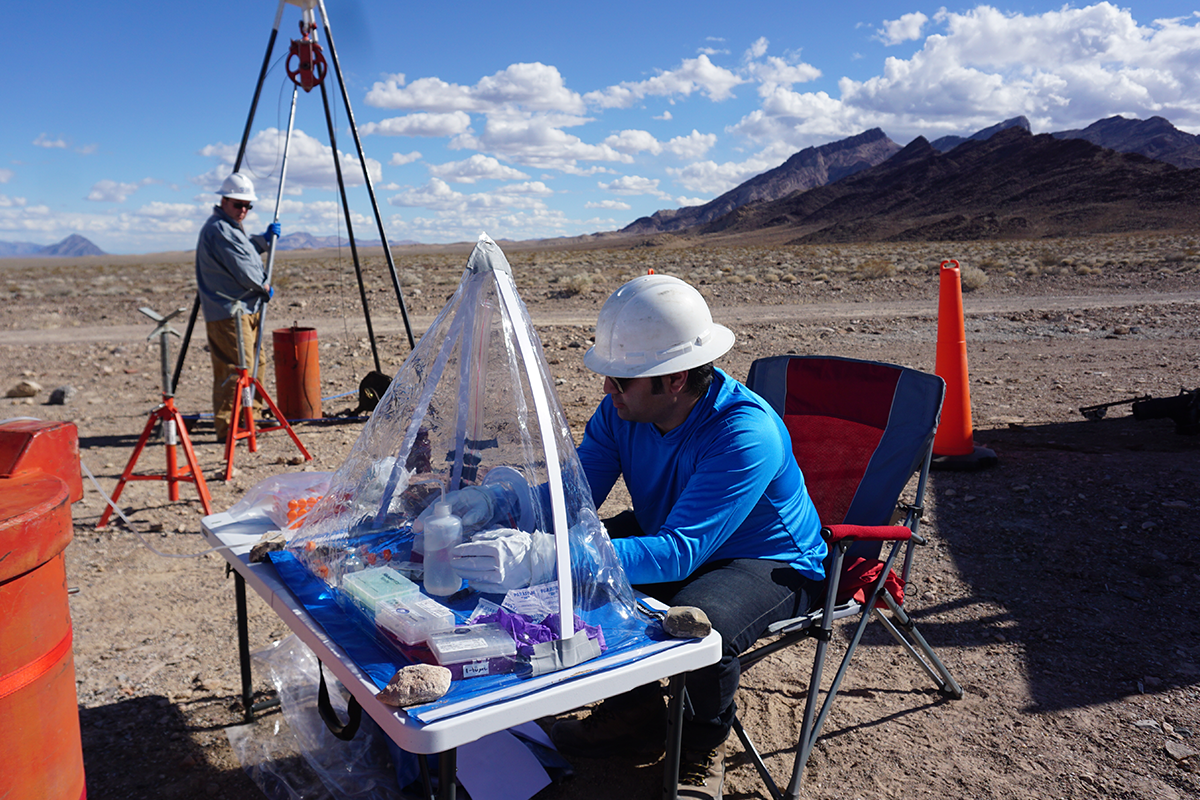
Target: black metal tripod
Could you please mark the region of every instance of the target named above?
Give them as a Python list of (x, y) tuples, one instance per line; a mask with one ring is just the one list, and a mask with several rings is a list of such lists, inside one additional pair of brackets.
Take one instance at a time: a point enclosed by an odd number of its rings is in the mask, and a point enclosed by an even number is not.
[[(245, 154), (256, 110), (270, 62), (285, 5), (289, 3), (302, 7), (302, 18), (300, 22), (301, 39), (292, 41), (288, 59), (288, 75), (306, 93), (316, 86), (320, 89), (351, 253), (376, 372), (387, 382), (388, 376), (383, 373), (372, 323), (341, 165), (329, 100), (324, 81), (327, 69), (322, 49), (315, 39), (316, 26), (314, 8), (319, 8), (333, 68), (343, 100), (388, 267), (411, 351), (416, 345), (400, 283), (367, 167), (366, 160), (336, 52), (324, 0), (280, 0), (266, 51), (263, 60), (233, 171), (239, 172)], [(200, 296), (196, 294), (169, 388), (172, 394), (178, 383), (200, 308)]]

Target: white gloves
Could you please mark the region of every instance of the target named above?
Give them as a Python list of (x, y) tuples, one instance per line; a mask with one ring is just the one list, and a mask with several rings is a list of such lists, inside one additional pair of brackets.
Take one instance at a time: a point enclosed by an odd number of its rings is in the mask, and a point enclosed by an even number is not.
[(467, 581), (478, 591), (489, 593), (504, 593), (511, 589), (522, 588), (550, 581), (555, 576), (555, 541), (553, 536), (539, 531), (532, 534), (511, 528), (501, 528), (477, 534), (472, 540), (456, 546), (451, 550), (451, 564), (456, 573)]

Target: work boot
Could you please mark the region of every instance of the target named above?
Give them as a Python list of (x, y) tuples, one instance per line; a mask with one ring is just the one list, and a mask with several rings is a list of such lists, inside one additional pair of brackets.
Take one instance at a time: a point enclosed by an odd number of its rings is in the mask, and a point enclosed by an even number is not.
[(568, 756), (601, 758), (620, 754), (659, 755), (664, 751), (666, 734), (666, 709), (660, 693), (650, 694), (635, 691), (637, 696), (623, 695), (607, 699), (593, 709), (589, 715), (581, 720), (559, 720), (553, 726), (549, 734), (559, 751)]
[(677, 796), (682, 800), (698, 800), (705, 798), (712, 800), (721, 800), (724, 771), (725, 742), (709, 751), (683, 751), (681, 755)]

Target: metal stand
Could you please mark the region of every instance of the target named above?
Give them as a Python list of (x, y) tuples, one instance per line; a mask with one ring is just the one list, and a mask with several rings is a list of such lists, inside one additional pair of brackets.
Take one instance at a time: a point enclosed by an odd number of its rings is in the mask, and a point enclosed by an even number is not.
[[(316, 86), (320, 87), (347, 232), (376, 372), (383, 372), (369, 310), (366, 291), (341, 169), (341, 162), (334, 132), (334, 124), (324, 83), (326, 72), (320, 46), (315, 42), (315, 21), (314, 8), (319, 8), (333, 68), (343, 100), (371, 204), (375, 221), (406, 332), (410, 350), (415, 348), (414, 335), (376, 197), (334, 44), (328, 14), (323, 0), (280, 0), (257, 82), (233, 171), (241, 169), (257, 106), (270, 63), (285, 5), (289, 4), (301, 7), (303, 17), (300, 26), (303, 39), (292, 41), (290, 54), (298, 57), (297, 68), (287, 70), (293, 82), (307, 92)], [(181, 376), (184, 361), (200, 308), (200, 299), (198, 294), (193, 303), (186, 331), (170, 385), (173, 391)]]
[[(237, 440), (248, 439), (250, 452), (257, 452), (257, 434), (283, 429), (287, 431), (306, 461), (313, 459), (257, 377), (247, 368), (245, 355), (246, 351), (242, 325), (243, 309), (239, 303), (235, 312), (235, 316), (239, 357), (239, 375), (234, 394), (234, 403), (225, 448), (226, 470), (224, 478), (227, 482), (232, 476), (234, 454)], [(277, 421), (275, 425), (257, 429), (254, 416), (253, 401), (256, 392), (268, 406)], [(244, 429), (242, 424), (244, 415)]]
[[(179, 482), (196, 483), (205, 515), (212, 513), (210, 494), (201, 471), (182, 416), (175, 406), (168, 367), (169, 359), (169, 335), (179, 335), (168, 322), (186, 309), (180, 308), (164, 317), (143, 306), (139, 311), (159, 324), (147, 338), (159, 336), (163, 391), (163, 402), (153, 410), (112, 495), (112, 500), (115, 505), (127, 482), (135, 480), (160, 480), (168, 482), (168, 495), (171, 502), (179, 499)], [(135, 465), (154, 429), (161, 423), (166, 451), (166, 475), (146, 475), (134, 474)], [(111, 517), (113, 506), (107, 505), (96, 527), (105, 528)], [(186, 469), (180, 470), (177, 461), (177, 449), (182, 446), (187, 464)]]

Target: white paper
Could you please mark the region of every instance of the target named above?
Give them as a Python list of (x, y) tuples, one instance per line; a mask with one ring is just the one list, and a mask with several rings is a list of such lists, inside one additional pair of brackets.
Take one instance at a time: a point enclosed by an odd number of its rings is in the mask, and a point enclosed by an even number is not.
[(457, 777), (473, 800), (527, 800), (551, 783), (549, 776), (533, 754), (517, 737), (507, 731), (501, 731), (457, 748)]

